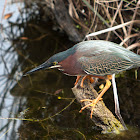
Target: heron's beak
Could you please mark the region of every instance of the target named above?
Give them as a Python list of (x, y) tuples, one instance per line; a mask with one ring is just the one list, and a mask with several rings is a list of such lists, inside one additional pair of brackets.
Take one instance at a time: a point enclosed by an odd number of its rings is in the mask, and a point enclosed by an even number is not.
[(49, 68), (53, 67), (51, 63), (47, 61), (37, 67), (25, 73), (23, 76), (25, 76), (34, 72), (37, 71), (45, 69), (49, 69)]
[(49, 69), (54, 68), (60, 68), (62, 66), (60, 65), (55, 65), (48, 68), (51, 68)]

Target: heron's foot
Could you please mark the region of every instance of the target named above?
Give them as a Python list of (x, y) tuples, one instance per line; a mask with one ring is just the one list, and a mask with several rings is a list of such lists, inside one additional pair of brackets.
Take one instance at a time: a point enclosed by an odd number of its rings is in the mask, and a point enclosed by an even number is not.
[(101, 98), (98, 100), (97, 98), (93, 100), (89, 99), (84, 99), (79, 101), (82, 102), (86, 102), (84, 101), (92, 102), (88, 104), (81, 108), (80, 112), (79, 110), (80, 113), (86, 108), (91, 106), (91, 111), (90, 118), (92, 119), (93, 112), (96, 104), (97, 104), (99, 100), (102, 100), (102, 98)]

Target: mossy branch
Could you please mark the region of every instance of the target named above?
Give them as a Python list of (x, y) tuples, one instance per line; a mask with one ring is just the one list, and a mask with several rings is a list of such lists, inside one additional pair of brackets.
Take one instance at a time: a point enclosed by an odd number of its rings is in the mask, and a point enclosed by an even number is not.
[[(92, 119), (91, 119), (95, 124), (97, 126), (101, 128), (102, 129), (102, 133), (117, 133), (117, 135), (121, 131), (125, 130), (123, 126), (120, 122), (121, 121), (118, 121), (112, 113), (105, 105), (103, 101), (104, 100), (102, 100), (98, 102), (95, 107)], [(86, 79), (84, 82), (84, 88), (81, 88), (80, 86), (80, 82), (81, 82), (79, 79), (78, 85), (76, 87), (72, 88), (72, 90), (78, 102), (82, 104), (81, 105), (82, 107), (90, 103), (88, 101), (84, 102), (81, 103), (80, 100), (87, 99), (92, 99), (92, 100), (96, 98), (98, 95), (98, 94), (91, 84)], [(86, 108), (88, 111), (89, 117), (90, 115), (91, 107)]]

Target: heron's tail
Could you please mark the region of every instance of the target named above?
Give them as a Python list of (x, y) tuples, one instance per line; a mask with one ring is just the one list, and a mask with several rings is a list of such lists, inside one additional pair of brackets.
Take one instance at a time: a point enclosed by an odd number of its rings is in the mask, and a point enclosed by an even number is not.
[(140, 55), (136, 55), (136, 57), (134, 57), (131, 59), (134, 63), (136, 66), (136, 67), (140, 67)]

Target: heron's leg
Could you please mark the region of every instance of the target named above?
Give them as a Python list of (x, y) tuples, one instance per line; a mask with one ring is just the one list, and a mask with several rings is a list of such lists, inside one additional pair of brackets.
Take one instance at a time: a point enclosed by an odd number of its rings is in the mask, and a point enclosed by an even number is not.
[(115, 79), (115, 74), (113, 74), (112, 77), (112, 83), (114, 96), (115, 108), (115, 113), (119, 119), (121, 123), (124, 127), (127, 131), (128, 130), (121, 115), (119, 106), (119, 102), (117, 93), (117, 89)]
[(80, 86), (83, 87), (83, 84), (84, 80), (88, 78), (90, 76), (87, 75), (85, 76), (84, 76), (81, 82)]
[(92, 84), (94, 81), (93, 76), (91, 75), (87, 75), (85, 76), (84, 76), (81, 82), (80, 86), (83, 87), (83, 84), (85, 79), (89, 79)]
[(94, 81), (93, 76), (89, 76), (91, 77), (89, 78), (90, 80), (91, 85)]
[(77, 85), (78, 82), (81, 77), (82, 76), (78, 75), (76, 81), (74, 85)]
[[(94, 81), (93, 77), (103, 79), (105, 78), (101, 76), (99, 76), (87, 75), (85, 76), (84, 76), (81, 82), (80, 86), (83, 87), (83, 84), (84, 80), (88, 78), (92, 84)], [(109, 74), (109, 76), (110, 76), (110, 75)]]
[[(83, 87), (83, 83), (85, 79), (89, 78), (91, 83), (95, 82), (94, 81), (93, 76), (87, 75), (85, 76), (84, 76), (81, 82), (80, 86)], [(78, 82), (81, 77), (82, 76), (78, 75), (76, 81), (74, 85), (77, 85)]]
[(98, 101), (102, 99), (103, 98), (101, 98), (104, 94), (109, 88), (111, 85), (110, 79), (113, 77), (109, 75), (108, 77), (107, 75), (106, 84), (104, 88), (101, 93), (100, 93), (96, 99), (92, 100), (86, 100), (88, 99), (81, 100), (82, 102), (84, 101), (88, 101), (92, 102), (90, 103), (85, 106), (81, 108), (80, 112), (83, 112), (81, 111), (88, 107), (91, 106), (91, 112), (90, 117), (92, 118), (93, 111), (95, 106), (98, 102)]

